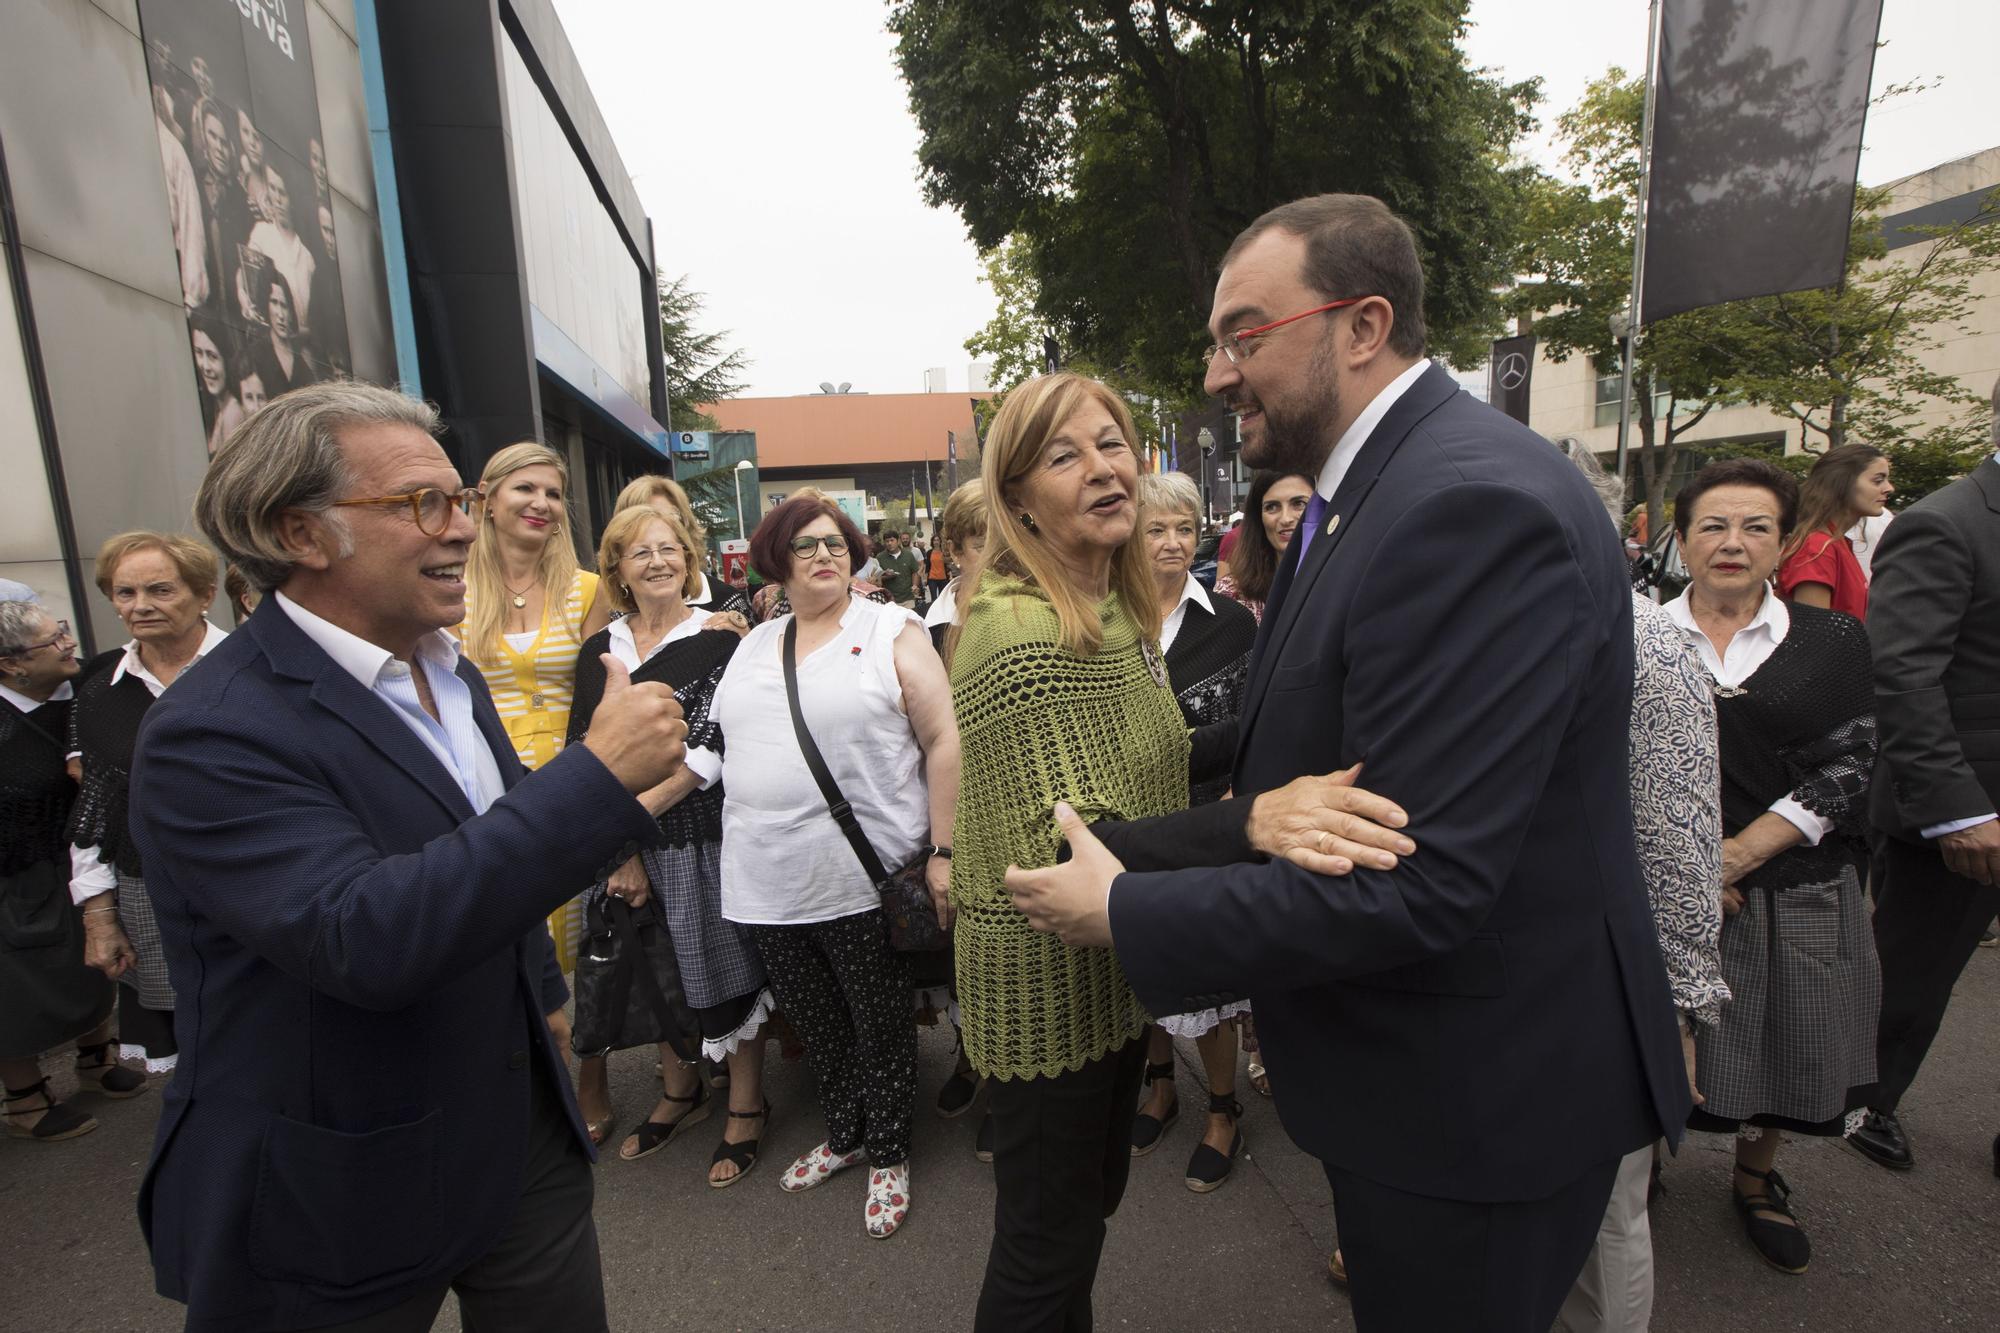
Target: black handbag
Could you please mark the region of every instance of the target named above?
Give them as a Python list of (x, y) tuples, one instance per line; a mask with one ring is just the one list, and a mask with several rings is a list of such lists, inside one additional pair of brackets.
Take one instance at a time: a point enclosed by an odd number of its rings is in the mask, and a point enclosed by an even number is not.
[(596, 893), (586, 910), (587, 946), (576, 965), (576, 1008), (571, 1047), (578, 1056), (600, 1056), (614, 1050), (665, 1042), (681, 1061), (692, 1064), (700, 1054), (687, 1035), (699, 1031), (698, 1021), (686, 1002), (671, 941), (649, 909), (636, 914), (630, 904), (607, 893)]
[(885, 870), (848, 802), (844, 798), (809, 731), (801, 709), (796, 672), (796, 617), (787, 624), (783, 644), (783, 668), (790, 712), (803, 757), (834, 818), (878, 892), (891, 948), (906, 952), (932, 952), (950, 947), (950, 933), (940, 925), (927, 880), (928, 853), (922, 853), (892, 873)]

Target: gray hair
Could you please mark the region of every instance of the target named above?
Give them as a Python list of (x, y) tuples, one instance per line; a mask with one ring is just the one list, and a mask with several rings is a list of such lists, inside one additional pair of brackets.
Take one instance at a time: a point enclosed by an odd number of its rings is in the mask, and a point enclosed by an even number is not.
[(322, 516), (336, 535), (341, 558), (352, 554), (352, 537), (344, 520), (331, 506), (351, 491), (355, 480), (338, 438), (342, 430), (365, 425), (408, 425), (435, 437), (440, 423), (435, 407), (397, 391), (353, 380), (333, 380), (297, 389), (276, 397), (233, 432), (212, 460), (195, 500), (195, 518), (205, 535), (260, 593), (282, 586), (295, 564), (277, 535), (277, 523), (284, 510), (298, 510)]
[(1564, 437), (1556, 442), (1593, 488), (1607, 511), (1614, 526), (1622, 532), (1627, 503), (1625, 483), (1620, 479), (1605, 472), (1595, 455), (1582, 441), (1574, 437)]
[(1139, 477), (1138, 506), (1142, 514), (1149, 511), (1184, 512), (1193, 516), (1200, 528), (1203, 518), (1201, 497), (1195, 482), (1185, 473), (1176, 470), (1159, 473), (1144, 473)]
[(41, 619), (49, 617), (47, 611), (37, 602), (11, 600), (0, 602), (0, 656), (10, 656), (22, 652), (35, 638), (39, 631)]

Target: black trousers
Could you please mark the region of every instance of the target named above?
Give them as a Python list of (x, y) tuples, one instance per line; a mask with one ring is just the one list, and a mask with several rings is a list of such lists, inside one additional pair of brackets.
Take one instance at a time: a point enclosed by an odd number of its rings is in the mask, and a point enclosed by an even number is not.
[(1526, 1202), (1480, 1203), (1432, 1198), (1402, 1191), (1328, 1165), (1327, 1169), (1357, 1330), (1387, 1333), (1548, 1333), (1597, 1238), (1621, 1159), (1614, 1159), (1590, 1168), (1548, 1198)]
[(1109, 1218), (1119, 1206), (1129, 1173), (1131, 1133), (1144, 1058), (1144, 1040), (1135, 1041), (1070, 1073), (1047, 1078), (993, 1080), (990, 1097), (996, 1190), (994, 1233), (974, 1323), (976, 1333), (1087, 1333), (1092, 1327), (1091, 1296)]
[(1873, 927), (1882, 975), (1882, 1003), (1878, 1031), (1878, 1082), (1867, 1102), (1878, 1110), (1893, 1111), (1915, 1079), (1947, 1009), (1954, 986), (1985, 929), (2000, 910), (2000, 888), (1984, 886), (1950, 871), (1935, 848), (1888, 838), (1884, 851), (1884, 882), (1878, 891)]
[(568, 1122), (558, 1093), (539, 1069), (533, 1076), (529, 1144), (522, 1172), (522, 1189), (513, 1218), (492, 1248), (448, 1283), (423, 1291), (398, 1305), (362, 1319), (325, 1328), (322, 1333), (428, 1333), (448, 1292), (456, 1292), (464, 1333), (542, 1333), (559, 1329), (569, 1333), (605, 1333), (608, 1327), (598, 1245), (592, 1213), (594, 1186), (591, 1164)]

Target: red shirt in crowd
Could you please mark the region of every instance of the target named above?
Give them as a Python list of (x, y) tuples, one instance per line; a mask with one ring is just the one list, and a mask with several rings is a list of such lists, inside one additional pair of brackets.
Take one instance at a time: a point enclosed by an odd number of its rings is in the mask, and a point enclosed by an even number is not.
[(1849, 542), (1841, 534), (1818, 531), (1809, 535), (1800, 548), (1780, 567), (1777, 585), (1780, 596), (1792, 601), (1798, 585), (1810, 583), (1826, 585), (1831, 589), (1831, 609), (1865, 621), (1868, 603), (1868, 583)]
[(1219, 563), (1227, 563), (1230, 559), (1240, 532), (1241, 524), (1239, 523), (1225, 532), (1220, 541), (1217, 552), (1217, 559)]

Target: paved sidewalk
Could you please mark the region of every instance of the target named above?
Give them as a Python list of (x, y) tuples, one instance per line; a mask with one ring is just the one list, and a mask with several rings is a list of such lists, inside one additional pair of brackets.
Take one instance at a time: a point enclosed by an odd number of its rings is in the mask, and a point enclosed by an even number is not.
[[(719, 1114), (671, 1148), (636, 1164), (607, 1160), (599, 1167), (597, 1211), (614, 1330), (966, 1330), (990, 1237), (991, 1173), (971, 1156), (978, 1114), (940, 1122), (930, 1108), (950, 1065), (949, 1033), (924, 1033), (910, 1221), (885, 1243), (862, 1233), (864, 1178), (857, 1170), (801, 1197), (777, 1190), (778, 1168), (820, 1139), (804, 1065), (771, 1059), (767, 1080), (776, 1115), (764, 1158), (749, 1181), (724, 1191), (704, 1186), (706, 1160), (722, 1131)], [(1667, 1332), (1991, 1329), (2000, 1323), (2000, 1188), (1987, 1153), (2000, 1124), (2000, 952), (1981, 949), (1970, 964), (1932, 1057), (1904, 1109), (1920, 1161), (1915, 1172), (1891, 1175), (1836, 1142), (1797, 1141), (1780, 1158), (1816, 1250), (1811, 1274), (1794, 1280), (1768, 1270), (1746, 1245), (1728, 1200), (1729, 1143), (1700, 1135), (1666, 1169), (1667, 1192), (1654, 1211), (1659, 1290), (1654, 1329)], [(1222, 1191), (1197, 1197), (1180, 1182), (1200, 1117), (1186, 1109), (1159, 1151), (1134, 1163), (1132, 1185), (1112, 1227), (1097, 1287), (1098, 1328), (1191, 1333), (1351, 1329), (1346, 1302), (1323, 1277), (1335, 1227), (1324, 1174), (1285, 1138), (1271, 1106), (1243, 1084), (1249, 1157)], [(157, 1098), (90, 1103), (104, 1127), (71, 1144), (43, 1145), (0, 1139), (0, 1215), (8, 1219), (0, 1259), (0, 1333), (102, 1333), (181, 1329), (181, 1308), (156, 1297), (131, 1203), (150, 1143)], [(650, 1052), (627, 1052), (613, 1062), (621, 1135), (652, 1106)], [(1201, 1088), (1191, 1043), (1180, 1044), (1182, 1107), (1197, 1107)], [(450, 1301), (438, 1329), (459, 1328)]]

